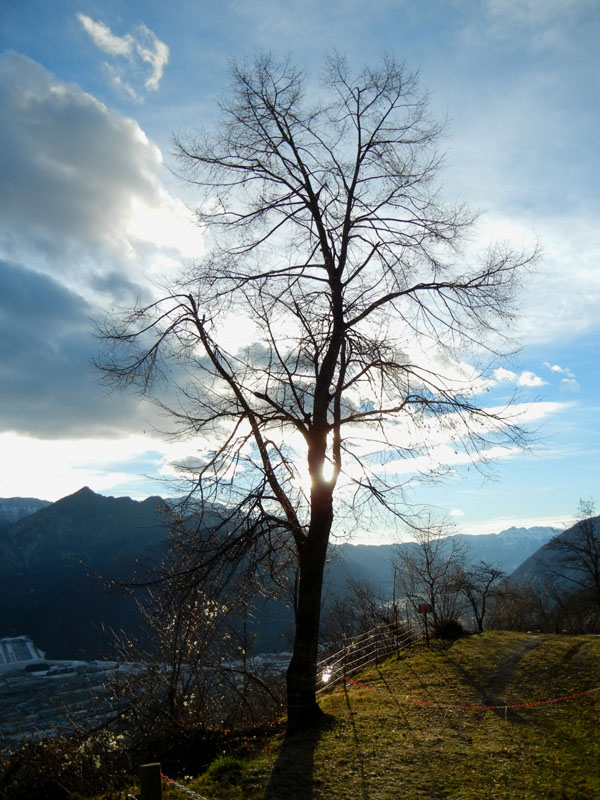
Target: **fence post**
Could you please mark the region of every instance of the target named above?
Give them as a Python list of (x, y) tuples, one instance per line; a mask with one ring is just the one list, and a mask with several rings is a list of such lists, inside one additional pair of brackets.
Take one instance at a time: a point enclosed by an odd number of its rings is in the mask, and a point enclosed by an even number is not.
[(396, 655), (399, 660), (400, 654), (400, 634), (398, 614), (398, 606), (394, 599), (393, 609), (394, 613), (394, 638), (396, 646)]
[(141, 800), (162, 800), (162, 787), (161, 768), (160, 763), (149, 763), (139, 767), (140, 784), (141, 796)]

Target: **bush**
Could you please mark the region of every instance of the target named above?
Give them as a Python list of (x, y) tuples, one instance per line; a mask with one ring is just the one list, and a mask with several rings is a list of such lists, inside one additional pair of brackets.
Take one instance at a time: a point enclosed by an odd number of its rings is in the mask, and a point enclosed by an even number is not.
[(30, 740), (2, 756), (2, 772), (0, 776), (0, 797), (12, 800), (29, 800), (34, 797), (42, 797), (46, 800), (64, 800), (78, 794), (96, 793), (100, 790), (109, 792), (124, 784), (133, 770), (126, 750), (123, 746), (123, 737), (106, 731), (86, 737), (77, 735), (56, 737), (40, 741)]
[(441, 639), (451, 641), (458, 639), (466, 633), (462, 625), (457, 619), (446, 619), (440, 621), (436, 627), (434, 633), (435, 636)]
[(207, 770), (206, 775), (210, 780), (216, 783), (237, 784), (241, 782), (244, 777), (245, 767), (244, 763), (239, 759), (233, 756), (223, 755), (214, 760)]

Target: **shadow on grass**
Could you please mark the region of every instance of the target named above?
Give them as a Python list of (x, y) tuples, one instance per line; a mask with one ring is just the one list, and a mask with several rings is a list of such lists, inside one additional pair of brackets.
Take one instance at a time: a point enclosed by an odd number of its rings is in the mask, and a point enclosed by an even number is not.
[[(489, 712), (505, 720), (508, 720), (506, 706), (511, 704), (505, 699), (505, 692), (513, 682), (522, 659), (531, 651), (540, 645), (541, 641), (534, 639), (529, 639), (518, 643), (509, 654), (499, 658), (487, 680), (484, 684), (479, 680), (477, 668), (469, 669), (447, 653), (444, 654), (445, 659), (465, 683), (471, 687), (479, 696), (481, 705), (490, 706)], [(524, 723), (523, 715), (516, 709), (512, 707), (509, 720), (513, 723)]]
[(390, 685), (382, 671), (377, 666), (377, 672), (384, 688), (396, 708), (397, 716), (401, 723), (405, 732), (410, 735), (411, 739), (416, 740), (412, 726), (411, 726), (409, 717), (406, 711), (406, 705), (400, 702), (394, 688)]
[(321, 737), (324, 732), (334, 726), (335, 718), (327, 716), (318, 726), (295, 734), (284, 739), (278, 756), (270, 776), (264, 800), (313, 800), (315, 787), (314, 768), (314, 752)]
[(359, 733), (355, 718), (355, 713), (352, 708), (350, 700), (350, 695), (347, 684), (345, 682), (343, 686), (345, 699), (352, 731), (354, 745), (357, 762), (359, 767), (360, 775), (361, 796), (362, 800), (369, 800), (369, 796), (365, 765), (364, 761)]

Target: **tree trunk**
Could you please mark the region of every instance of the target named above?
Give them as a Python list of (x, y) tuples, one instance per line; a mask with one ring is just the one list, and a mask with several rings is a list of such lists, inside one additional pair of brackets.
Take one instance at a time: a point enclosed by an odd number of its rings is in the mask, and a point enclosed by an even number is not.
[(299, 578), (295, 634), (292, 658), (287, 671), (287, 734), (313, 726), (324, 717), (316, 699), (317, 664), (323, 576), (330, 530), (333, 517), (331, 490), (313, 492), (312, 512), (308, 535), (299, 556)]

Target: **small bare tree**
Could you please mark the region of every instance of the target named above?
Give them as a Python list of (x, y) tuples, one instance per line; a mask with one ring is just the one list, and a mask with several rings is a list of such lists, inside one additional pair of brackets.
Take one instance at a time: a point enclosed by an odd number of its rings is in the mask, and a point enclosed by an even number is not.
[(537, 589), (529, 580), (518, 582), (510, 582), (500, 587), (494, 596), (489, 613), (489, 617), (493, 628), (508, 630), (524, 631), (540, 629), (545, 612), (544, 602)]
[(460, 569), (456, 576), (457, 587), (468, 603), (472, 611), (479, 632), (484, 631), (484, 621), (487, 610), (488, 601), (493, 594), (497, 585), (506, 577), (505, 572), (482, 561), (480, 563), (470, 567)]
[(328, 643), (337, 650), (344, 639), (352, 637), (376, 627), (390, 625), (397, 622), (397, 616), (393, 605), (382, 589), (370, 580), (353, 577), (349, 578), (343, 590), (330, 594), (325, 603), (321, 631), (321, 640)]
[[(428, 473), (440, 465), (427, 459), (436, 433), (441, 432), (481, 464), (489, 448), (515, 441), (521, 433), (505, 412), (483, 407), (477, 400), (478, 375), (461, 361), (466, 350), (491, 348), (497, 364), (501, 343), (492, 336), (507, 328), (512, 294), (529, 257), (494, 246), (472, 266), (461, 264), (460, 240), (474, 220), (463, 208), (442, 204), (436, 183), (441, 163), (436, 147), (442, 128), (431, 120), (415, 76), (389, 58), (354, 75), (342, 57), (329, 59), (318, 88), (306, 89), (304, 76), (288, 62), (280, 64), (267, 57), (233, 67), (231, 91), (221, 105), (222, 119), (215, 132), (175, 138), (175, 148), (183, 174), (203, 195), (197, 218), (207, 232), (207, 253), (161, 298), (134, 311), (104, 330), (110, 346), (102, 366), (109, 378), (160, 396), (163, 377), (170, 388), (161, 400), (183, 436), (197, 437), (199, 454), (190, 467), (193, 491), (205, 509), (218, 504), (226, 519), (211, 541), (201, 536), (199, 545), (207, 554), (201, 565), (215, 564), (215, 555), (253, 565), (264, 559), (276, 568), (279, 555), (292, 553), (298, 568), (294, 648), (287, 675), (288, 727), (290, 731), (320, 719), (315, 690), (323, 570), (335, 514), (351, 506), (364, 512), (373, 501), (401, 519), (405, 512), (402, 461), (418, 456), (414, 470)], [(227, 333), (233, 319), (245, 325), (245, 337), (233, 343)], [(202, 569), (194, 569), (187, 578), (201, 581)]]
[(140, 603), (140, 609), (152, 641), (152, 648), (141, 648), (128, 638), (121, 638), (120, 649), (122, 659), (135, 665), (124, 678), (117, 673), (112, 685), (121, 708), (122, 721), (129, 721), (129, 731), (143, 736), (151, 729), (161, 731), (198, 725), (215, 729), (220, 725), (230, 727), (244, 723), (254, 723), (280, 713), (283, 699), (281, 675), (266, 675), (260, 664), (255, 662), (246, 625), (247, 603), (245, 599), (221, 592), (213, 585), (201, 587), (192, 584), (188, 592), (173, 591), (170, 583), (158, 580), (151, 589), (149, 598)]
[(402, 546), (397, 553), (397, 596), (406, 598), (416, 613), (422, 604), (430, 605), (434, 627), (438, 628), (444, 623), (457, 620), (460, 615), (462, 599), (460, 587), (460, 577), (465, 571), (466, 548), (462, 542), (449, 535), (445, 525), (431, 522), (425, 528), (414, 532), (415, 542)]
[(592, 597), (592, 601), (600, 610), (600, 528), (599, 519), (595, 514), (595, 505), (593, 500), (581, 500), (578, 509), (577, 520), (573, 527), (553, 538), (545, 547), (556, 557), (550, 562), (545, 562), (545, 568), (554, 578), (558, 577)]

